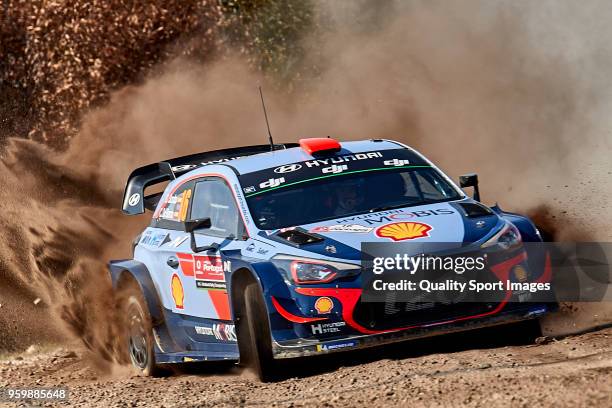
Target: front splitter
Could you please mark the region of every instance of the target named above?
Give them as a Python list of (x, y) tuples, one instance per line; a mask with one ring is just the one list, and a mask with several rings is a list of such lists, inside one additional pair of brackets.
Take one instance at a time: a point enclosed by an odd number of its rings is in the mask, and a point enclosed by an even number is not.
[(469, 320), (459, 323), (451, 323), (444, 325), (424, 327), (406, 330), (385, 332), (381, 334), (348, 336), (343, 338), (326, 341), (320, 341), (308, 339), (300, 339), (283, 342), (273, 342), (273, 353), (275, 359), (283, 359), (325, 354), (340, 351), (360, 349), (409, 340), (478, 329), (498, 325), (513, 323), (537, 318), (553, 309), (552, 305), (548, 304), (532, 305), (529, 309), (517, 310), (507, 313), (476, 320)]

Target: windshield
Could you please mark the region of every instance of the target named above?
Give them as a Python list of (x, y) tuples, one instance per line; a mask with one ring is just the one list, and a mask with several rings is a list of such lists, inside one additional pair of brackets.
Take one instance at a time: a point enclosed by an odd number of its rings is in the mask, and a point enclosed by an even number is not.
[(462, 197), (456, 189), (446, 181), (440, 173), (428, 165), (405, 165), (400, 168), (374, 168), (316, 177), (295, 182), (245, 194), (250, 211), (258, 228), (269, 230), (301, 225), (352, 215), (388, 209), (454, 200)]

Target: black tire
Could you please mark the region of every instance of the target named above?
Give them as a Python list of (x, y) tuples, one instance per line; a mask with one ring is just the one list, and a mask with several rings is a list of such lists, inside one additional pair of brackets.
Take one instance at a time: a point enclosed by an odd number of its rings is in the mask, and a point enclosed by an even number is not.
[(269, 326), (268, 315), (266, 310), (264, 298), (258, 285), (256, 282), (251, 282), (246, 287), (244, 293), (244, 307), (243, 316), (239, 319), (237, 331), (241, 365), (253, 369), (261, 381), (266, 382), (272, 381), (276, 379), (278, 374), (278, 363), (274, 360), (272, 350), (272, 341)]
[(120, 310), (124, 318), (124, 344), (126, 348), (128, 360), (132, 365), (136, 369), (144, 376), (157, 376), (162, 374), (162, 370), (157, 366), (155, 359), (155, 354), (154, 341), (150, 314), (142, 293), (136, 284), (132, 282), (128, 282), (122, 289), (120, 295), (119, 300), (121, 304)]
[(542, 336), (542, 330), (539, 318), (535, 318), (527, 321), (524, 324), (524, 333), (525, 337), (528, 342), (533, 343), (540, 337)]
[(524, 344), (531, 344), (535, 343), (536, 339), (542, 336), (542, 334), (539, 319), (535, 318), (505, 325), (498, 335), (500, 335), (511, 344), (523, 345)]
[(540, 233), (543, 242), (554, 242), (554, 232), (545, 227), (544, 227), (540, 225), (536, 225), (536, 227)]

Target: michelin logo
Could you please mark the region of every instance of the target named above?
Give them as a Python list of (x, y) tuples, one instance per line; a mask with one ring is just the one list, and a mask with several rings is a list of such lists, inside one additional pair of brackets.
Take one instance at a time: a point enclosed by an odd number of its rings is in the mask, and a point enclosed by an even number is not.
[(316, 348), (318, 353), (319, 352), (328, 351), (332, 351), (347, 348), (354, 347), (358, 344), (355, 342), (344, 342), (342, 343), (329, 343), (317, 344)]

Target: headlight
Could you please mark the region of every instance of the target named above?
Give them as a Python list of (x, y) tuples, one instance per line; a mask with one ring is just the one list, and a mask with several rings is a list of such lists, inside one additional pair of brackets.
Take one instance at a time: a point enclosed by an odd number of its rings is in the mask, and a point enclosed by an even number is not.
[(480, 246), (485, 249), (494, 245), (499, 245), (500, 248), (506, 250), (517, 246), (521, 244), (522, 240), (521, 235), (519, 231), (513, 224), (508, 222), (502, 229), (486, 242)]
[(288, 277), (296, 284), (314, 284), (327, 283), (336, 279), (358, 275), (360, 271), (360, 266), (358, 265), (338, 262), (324, 261), (287, 255), (277, 255), (271, 260), (277, 267), (285, 272)]

